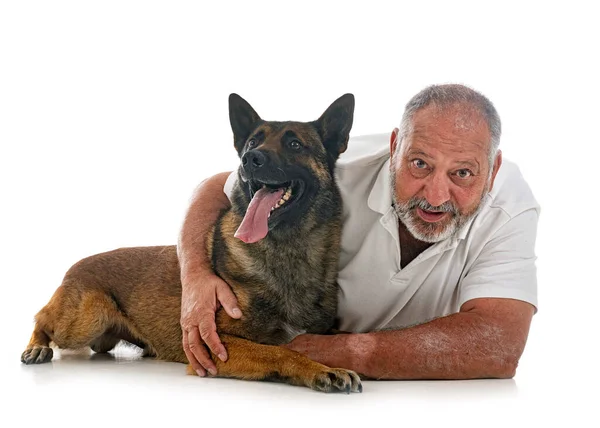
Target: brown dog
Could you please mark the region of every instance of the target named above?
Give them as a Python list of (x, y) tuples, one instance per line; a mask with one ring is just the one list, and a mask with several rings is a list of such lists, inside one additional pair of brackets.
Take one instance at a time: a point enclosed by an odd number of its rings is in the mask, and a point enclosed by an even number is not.
[[(220, 376), (256, 380), (278, 380), (323, 391), (362, 391), (359, 376), (349, 370), (329, 368), (295, 352), (276, 345), (287, 343), (300, 333), (327, 333), (333, 326), (336, 314), (338, 289), (336, 281), (341, 225), (341, 198), (334, 179), (334, 166), (339, 154), (346, 149), (353, 118), (354, 97), (349, 93), (335, 101), (317, 121), (307, 123), (263, 121), (249, 104), (235, 93), (229, 97), (230, 120), (234, 136), (234, 145), (241, 159), (237, 183), (232, 192), (232, 207), (222, 213), (207, 244), (214, 270), (232, 287), (244, 316), (238, 320), (230, 318), (222, 309), (216, 313), (217, 328), (230, 357), (225, 363), (212, 354)], [(71, 268), (47, 305), (37, 314), (34, 332), (20, 360), (27, 364), (48, 362), (53, 358), (50, 342), (63, 349), (89, 347), (96, 352), (109, 352), (121, 339), (143, 348), (145, 354), (164, 360), (186, 363), (180, 324), (181, 286), (176, 246), (125, 248), (92, 256), (78, 262)]]

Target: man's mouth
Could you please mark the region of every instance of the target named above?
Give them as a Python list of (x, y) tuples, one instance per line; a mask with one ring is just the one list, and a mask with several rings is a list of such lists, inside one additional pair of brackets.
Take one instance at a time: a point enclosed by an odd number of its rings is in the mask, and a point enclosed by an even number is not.
[(446, 218), (449, 213), (447, 212), (431, 211), (425, 210), (417, 206), (416, 210), (419, 217), (426, 222), (430, 223), (434, 223), (442, 220)]

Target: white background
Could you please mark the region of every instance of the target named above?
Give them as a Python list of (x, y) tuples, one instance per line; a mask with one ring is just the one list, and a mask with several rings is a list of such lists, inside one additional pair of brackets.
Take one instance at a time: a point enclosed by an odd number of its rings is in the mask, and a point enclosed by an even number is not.
[[(378, 2), (198, 2), (120, 1), (93, 2), (3, 1), (0, 9), (0, 262), (2, 348), (0, 358), (2, 391), (0, 423), (13, 418), (21, 426), (56, 426), (167, 423), (171, 426), (225, 426), (359, 424), (417, 426), (523, 426), (543, 422), (570, 422), (572, 426), (598, 426), (597, 312), (600, 282), (594, 269), (597, 265), (598, 215), (599, 110), (598, 21), (591, 2)], [(509, 381), (442, 382), (366, 382), (364, 394), (326, 395), (284, 385), (186, 377), (182, 366), (126, 357), (97, 361), (75, 356), (37, 367), (23, 367), (18, 359), (29, 338), (33, 315), (45, 304), (71, 264), (87, 255), (124, 246), (174, 244), (193, 189), (203, 178), (237, 167), (228, 118), (227, 96), (239, 92), (265, 120), (315, 120), (335, 98), (349, 91), (357, 96), (353, 135), (387, 132), (399, 123), (405, 102), (425, 85), (450, 82), (464, 83), (486, 94), (495, 104), (503, 121), (502, 149), (506, 157), (517, 162), (542, 206), (537, 246), (540, 308), (516, 377)]]

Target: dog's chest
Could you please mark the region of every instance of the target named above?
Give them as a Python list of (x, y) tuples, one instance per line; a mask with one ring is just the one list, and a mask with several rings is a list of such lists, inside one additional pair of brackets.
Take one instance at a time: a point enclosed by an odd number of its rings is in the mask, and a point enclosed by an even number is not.
[(235, 287), (243, 291), (245, 304), (241, 311), (245, 314), (244, 329), (249, 339), (262, 343), (277, 344), (287, 343), (301, 333), (324, 333), (333, 326), (337, 308), (337, 285), (335, 278), (337, 267), (337, 259), (328, 256), (326, 242), (312, 234), (311, 236), (283, 241), (270, 240), (259, 247), (239, 246), (237, 254), (237, 279), (234, 283)]
[(258, 332), (262, 337), (261, 342), (274, 344), (287, 343), (297, 336), (304, 333), (324, 333), (331, 327), (336, 314), (337, 286), (307, 278), (301, 283), (291, 282), (289, 278), (283, 279), (279, 282), (267, 285), (262, 293), (253, 295), (248, 313), (252, 315), (251, 330)]

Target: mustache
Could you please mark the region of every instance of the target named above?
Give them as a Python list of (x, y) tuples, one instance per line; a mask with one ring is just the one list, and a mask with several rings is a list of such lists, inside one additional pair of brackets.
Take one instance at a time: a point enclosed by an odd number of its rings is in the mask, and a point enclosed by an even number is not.
[(431, 212), (448, 212), (454, 215), (459, 215), (460, 213), (458, 209), (452, 202), (448, 201), (438, 206), (434, 206), (427, 202), (427, 200), (423, 198), (417, 198), (413, 197), (407, 202), (405, 206), (407, 210), (411, 210), (417, 208)]

